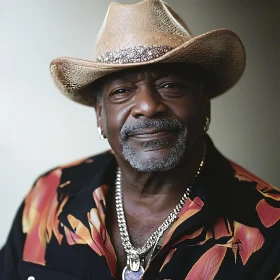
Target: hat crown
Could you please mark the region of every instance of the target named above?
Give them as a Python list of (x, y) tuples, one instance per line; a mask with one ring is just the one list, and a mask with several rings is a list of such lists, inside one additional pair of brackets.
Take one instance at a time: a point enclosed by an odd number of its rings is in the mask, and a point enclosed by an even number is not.
[(106, 53), (138, 46), (165, 46), (170, 47), (170, 49), (177, 47), (188, 40), (192, 37), (181, 18), (168, 6), (162, 0), (145, 0), (135, 4), (129, 5), (125, 5), (114, 2), (109, 5), (106, 16), (97, 36), (94, 53), (94, 60)]

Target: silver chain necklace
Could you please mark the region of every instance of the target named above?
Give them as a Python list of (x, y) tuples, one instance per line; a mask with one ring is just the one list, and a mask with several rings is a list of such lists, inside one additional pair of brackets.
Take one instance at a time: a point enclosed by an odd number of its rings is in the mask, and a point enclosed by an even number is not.
[(190, 185), (186, 189), (184, 194), (172, 212), (168, 216), (166, 219), (159, 227), (149, 238), (142, 248), (135, 248), (131, 243), (127, 229), (123, 206), (122, 188), (121, 179), (121, 172), (119, 168), (117, 168), (117, 172), (115, 184), (115, 195), (116, 205), (117, 219), (121, 237), (122, 243), (124, 249), (127, 254), (127, 265), (124, 269), (122, 275), (122, 279), (125, 280), (133, 279), (137, 280), (141, 278), (144, 273), (144, 269), (141, 264), (143, 257), (158, 241), (163, 234), (178, 216), (186, 201), (189, 197), (193, 184), (195, 180), (200, 173), (201, 169), (204, 165), (205, 153), (204, 149), (204, 153), (198, 169)]

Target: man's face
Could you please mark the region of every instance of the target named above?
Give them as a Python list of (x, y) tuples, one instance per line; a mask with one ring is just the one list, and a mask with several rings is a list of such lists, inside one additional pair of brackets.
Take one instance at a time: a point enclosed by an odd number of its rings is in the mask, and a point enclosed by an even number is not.
[(98, 124), (118, 157), (129, 162), (131, 166), (140, 171), (146, 172), (165, 171), (174, 168), (188, 156), (199, 137), (203, 137), (203, 128), (206, 116), (209, 116), (209, 100), (200, 94), (201, 88), (201, 75), (197, 68), (181, 64), (161, 64), (122, 71), (110, 75), (102, 79), (101, 83), (102, 99), (97, 103), (96, 108)]

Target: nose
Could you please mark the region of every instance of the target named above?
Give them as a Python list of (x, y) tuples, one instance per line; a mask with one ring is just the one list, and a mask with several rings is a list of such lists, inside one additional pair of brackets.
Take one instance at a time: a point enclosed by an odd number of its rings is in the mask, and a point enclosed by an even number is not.
[(163, 116), (167, 114), (168, 112), (168, 107), (163, 102), (163, 100), (161, 96), (156, 89), (150, 86), (150, 87), (146, 86), (148, 87), (138, 88), (137, 91), (135, 95), (135, 103), (132, 109), (132, 115), (134, 118), (138, 118), (142, 116), (144, 116), (148, 118), (154, 118)]

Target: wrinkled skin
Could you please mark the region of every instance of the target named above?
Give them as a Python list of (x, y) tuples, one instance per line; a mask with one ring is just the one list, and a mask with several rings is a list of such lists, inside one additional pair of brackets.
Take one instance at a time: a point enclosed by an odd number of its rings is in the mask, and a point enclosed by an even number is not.
[[(203, 137), (203, 128), (206, 116), (210, 118), (209, 101), (206, 97), (200, 95), (201, 78), (197, 69), (180, 64), (163, 64), (123, 71), (112, 74), (103, 79), (101, 85), (102, 99), (97, 103), (96, 108), (98, 123), (102, 130), (102, 132), (107, 138), (112, 148), (116, 153), (118, 162), (120, 165), (127, 165), (123, 159), (120, 135), (120, 131), (124, 125), (132, 125), (139, 123), (146, 119), (164, 119), (168, 118), (178, 120), (184, 124), (188, 134), (187, 139), (188, 150), (184, 158), (186, 162), (199, 138)], [(143, 147), (144, 144), (155, 139), (163, 139), (165, 135), (150, 135), (138, 133), (128, 139), (130, 145), (136, 153), (136, 156), (144, 161), (152, 157), (159, 158), (164, 158), (168, 153), (174, 144), (176, 136), (168, 138), (168, 144), (161, 149), (147, 151)]]
[[(100, 80), (99, 85), (102, 95), (98, 100), (95, 106), (97, 121), (115, 154), (119, 166), (122, 172), (122, 179), (124, 208), (131, 241), (136, 246), (143, 246), (150, 236), (166, 218), (181, 198), (187, 186), (192, 180), (202, 158), (204, 149), (204, 126), (206, 117), (210, 118), (210, 102), (205, 92), (201, 95), (201, 88), (202, 72), (197, 68), (183, 64), (159, 64), (151, 66), (139, 67), (111, 74)], [(186, 149), (175, 166), (163, 172), (158, 171), (144, 172), (135, 168), (124, 158), (120, 133), (123, 127), (156, 119), (172, 119), (180, 122), (186, 132), (184, 145)], [(143, 162), (151, 160), (158, 160), (159, 162), (168, 156), (177, 138), (177, 131), (144, 129), (131, 132), (127, 139), (127, 144), (132, 149), (137, 160)], [(108, 210), (107, 225), (118, 259), (119, 275), (126, 263), (126, 256), (121, 244), (114, 203), (114, 192), (111, 192), (111, 202)]]

